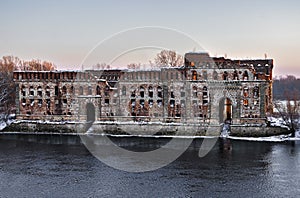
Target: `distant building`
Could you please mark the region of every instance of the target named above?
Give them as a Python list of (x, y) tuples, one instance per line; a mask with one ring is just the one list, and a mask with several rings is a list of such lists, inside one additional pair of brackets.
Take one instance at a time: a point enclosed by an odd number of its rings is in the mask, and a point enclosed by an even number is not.
[(234, 60), (223, 58), (212, 58), (206, 53), (186, 53), (184, 66), (178, 67), (164, 67), (148, 70), (118, 70), (114, 69), (108, 70), (73, 71), (36, 71), (14, 72), (14, 80), (17, 84), (17, 119), (55, 121), (113, 121), (124, 122), (133, 121), (177, 123), (199, 123), (199, 125), (212, 124), (218, 124), (226, 122), (234, 124), (262, 124), (266, 122), (266, 116), (272, 112), (272, 75), (273, 59), (251, 60)]

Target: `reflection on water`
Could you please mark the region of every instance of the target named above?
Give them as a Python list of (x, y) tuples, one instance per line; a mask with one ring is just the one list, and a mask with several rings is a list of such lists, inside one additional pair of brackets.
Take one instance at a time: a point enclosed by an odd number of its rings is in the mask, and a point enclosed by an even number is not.
[[(113, 169), (94, 158), (80, 142), (80, 138), (72, 136), (42, 136), (38, 137), (22, 135), (1, 135), (0, 140), (0, 187), (1, 197), (96, 197), (104, 197), (120, 195), (118, 197), (155, 197), (160, 196), (176, 197), (180, 196), (195, 197), (204, 196), (209, 197), (252, 196), (263, 197), (281, 197), (285, 196), (296, 197), (300, 194), (300, 145), (297, 141), (293, 146), (290, 142), (279, 143), (240, 141), (236, 140), (220, 139), (210, 153), (202, 158), (198, 158), (198, 150), (201, 144), (202, 139), (195, 139), (185, 153), (175, 161), (167, 166), (158, 170), (144, 173), (129, 173)], [(165, 140), (154, 138), (115, 138), (113, 142), (122, 144), (123, 148), (134, 150), (156, 148), (161, 144), (165, 144)]]

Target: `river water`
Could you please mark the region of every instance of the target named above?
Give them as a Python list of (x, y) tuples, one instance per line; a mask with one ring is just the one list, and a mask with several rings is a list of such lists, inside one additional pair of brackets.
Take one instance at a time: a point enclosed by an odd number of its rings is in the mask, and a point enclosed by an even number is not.
[[(0, 197), (299, 197), (300, 193), (300, 142), (261, 142), (219, 139), (212, 150), (203, 158), (198, 157), (199, 146), (203, 139), (195, 139), (189, 148), (174, 162), (158, 170), (141, 173), (129, 173), (111, 168), (95, 158), (80, 142), (80, 137), (73, 136), (46, 135), (42, 136), (18, 135), (0, 135)], [(147, 149), (156, 148), (164, 141), (156, 138), (144, 138), (132, 137), (130, 138), (114, 138), (114, 142), (122, 142), (122, 145), (134, 150), (144, 149), (147, 144)], [(143, 144), (135, 144), (135, 142), (143, 142)]]

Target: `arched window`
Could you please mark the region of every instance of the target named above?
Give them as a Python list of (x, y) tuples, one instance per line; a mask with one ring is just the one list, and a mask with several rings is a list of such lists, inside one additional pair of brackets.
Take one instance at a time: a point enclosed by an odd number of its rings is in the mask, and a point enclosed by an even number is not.
[(51, 105), (51, 100), (49, 99), (46, 100), (47, 108), (50, 109)]
[(62, 89), (62, 93), (65, 94), (67, 93), (67, 89), (66, 86), (63, 86)]
[(243, 105), (246, 107), (248, 107), (248, 100), (246, 99), (243, 100)]
[(149, 107), (152, 108), (153, 106), (153, 100), (151, 98), (149, 101)]
[(192, 71), (192, 80), (197, 80), (197, 72), (196, 71)]
[(49, 97), (50, 97), (50, 87), (48, 85), (46, 88), (46, 96)]
[(57, 86), (55, 86), (55, 96), (58, 96), (60, 92), (59, 91), (59, 87)]
[(123, 86), (121, 91), (121, 95), (125, 96), (126, 94), (126, 86)]
[(101, 95), (101, 90), (99, 86), (97, 86), (96, 89), (96, 95)]
[(175, 100), (174, 99), (170, 99), (170, 107), (173, 108), (175, 107)]
[(185, 97), (185, 91), (184, 87), (182, 87), (180, 88), (181, 94), (180, 92), (181, 97)]
[(259, 97), (259, 87), (257, 86), (255, 86), (253, 90), (253, 95), (255, 98)]
[(60, 79), (60, 74), (59, 73), (55, 73), (55, 79)]
[(208, 91), (206, 86), (204, 86), (203, 89), (203, 98), (206, 98), (208, 95)]
[(83, 87), (81, 85), (79, 88), (79, 95), (83, 95)]
[(157, 96), (161, 98), (162, 98), (163, 93), (162, 95), (162, 89), (159, 85), (157, 88)]
[(24, 97), (22, 100), (22, 105), (25, 106), (26, 104), (26, 99)]
[(158, 107), (161, 107), (163, 105), (162, 100), (163, 99), (158, 99), (157, 102)]
[(228, 72), (226, 71), (224, 71), (223, 76), (223, 80), (228, 80)]
[(244, 97), (248, 97), (249, 95), (248, 91), (248, 87), (244, 87), (243, 89), (243, 93)]
[(173, 91), (172, 91), (170, 95), (171, 98), (175, 98), (175, 95)]
[(34, 94), (34, 90), (33, 86), (30, 86), (29, 92), (32, 97)]
[(214, 71), (213, 74), (213, 78), (214, 80), (218, 80), (218, 75), (217, 71)]
[(207, 71), (203, 71), (203, 76), (204, 80), (207, 80), (208, 78)]
[(25, 97), (26, 95), (26, 87), (23, 85), (21, 89), (22, 95), (23, 96)]
[(193, 96), (193, 97), (197, 98), (197, 87), (195, 85), (193, 88), (193, 94), (192, 92)]
[(131, 107), (134, 108), (136, 103), (135, 99), (131, 99)]
[(88, 95), (92, 95), (92, 87), (90, 86), (88, 86)]
[(141, 108), (144, 108), (145, 106), (145, 100), (143, 99), (141, 99), (139, 103)]
[(71, 86), (70, 91), (71, 94), (75, 94), (75, 90), (73, 86)]
[(143, 86), (141, 86), (140, 89), (140, 97), (143, 98), (144, 98), (145, 94), (145, 90)]
[(151, 86), (149, 86), (148, 91), (149, 97), (152, 98), (153, 98), (153, 87)]
[(135, 98), (136, 96), (136, 91), (133, 86), (131, 89), (131, 98)]
[(105, 96), (108, 96), (109, 95), (109, 91), (110, 87), (107, 85), (106, 84), (105, 91)]
[(40, 86), (38, 86), (37, 92), (38, 90), (37, 95), (40, 97), (42, 97), (42, 87)]
[(248, 72), (246, 71), (244, 71), (243, 76), (243, 80), (248, 80), (249, 79)]
[(238, 74), (239, 73), (235, 70), (233, 74), (233, 80), (239, 80)]

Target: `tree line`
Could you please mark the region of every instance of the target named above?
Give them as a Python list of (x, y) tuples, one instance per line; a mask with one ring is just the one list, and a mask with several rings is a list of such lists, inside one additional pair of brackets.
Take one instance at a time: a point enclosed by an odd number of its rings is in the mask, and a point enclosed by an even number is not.
[[(172, 50), (163, 50), (158, 53), (157, 53), (155, 58), (153, 59), (155, 60), (149, 60), (149, 64), (151, 68), (162, 67), (173, 67), (182, 66), (184, 62), (184, 60), (183, 56), (177, 53), (176, 51)], [(127, 65), (128, 70), (129, 69), (134, 69), (138, 70), (141, 69), (142, 65), (141, 63), (131, 63)]]
[(287, 94), (298, 95), (300, 94), (300, 78), (296, 78), (296, 77), (292, 75), (288, 75), (284, 77), (275, 77), (273, 80), (273, 98), (277, 100), (286, 100)]
[(13, 56), (3, 56), (0, 60), (0, 121), (5, 121), (6, 123), (10, 114), (15, 112), (16, 85), (13, 80), (13, 72), (16, 71), (51, 71), (56, 69), (56, 66), (52, 62), (44, 61), (38, 59), (26, 60), (21, 60), (20, 58)]
[(295, 133), (300, 127), (299, 119), (300, 117), (300, 79), (292, 75), (288, 75), (284, 77), (275, 77), (273, 80), (273, 99), (274, 99), (273, 103), (274, 107), (277, 111), (274, 115), (283, 119), (285, 125), (289, 127), (291, 134), (292, 137), (295, 137)]

